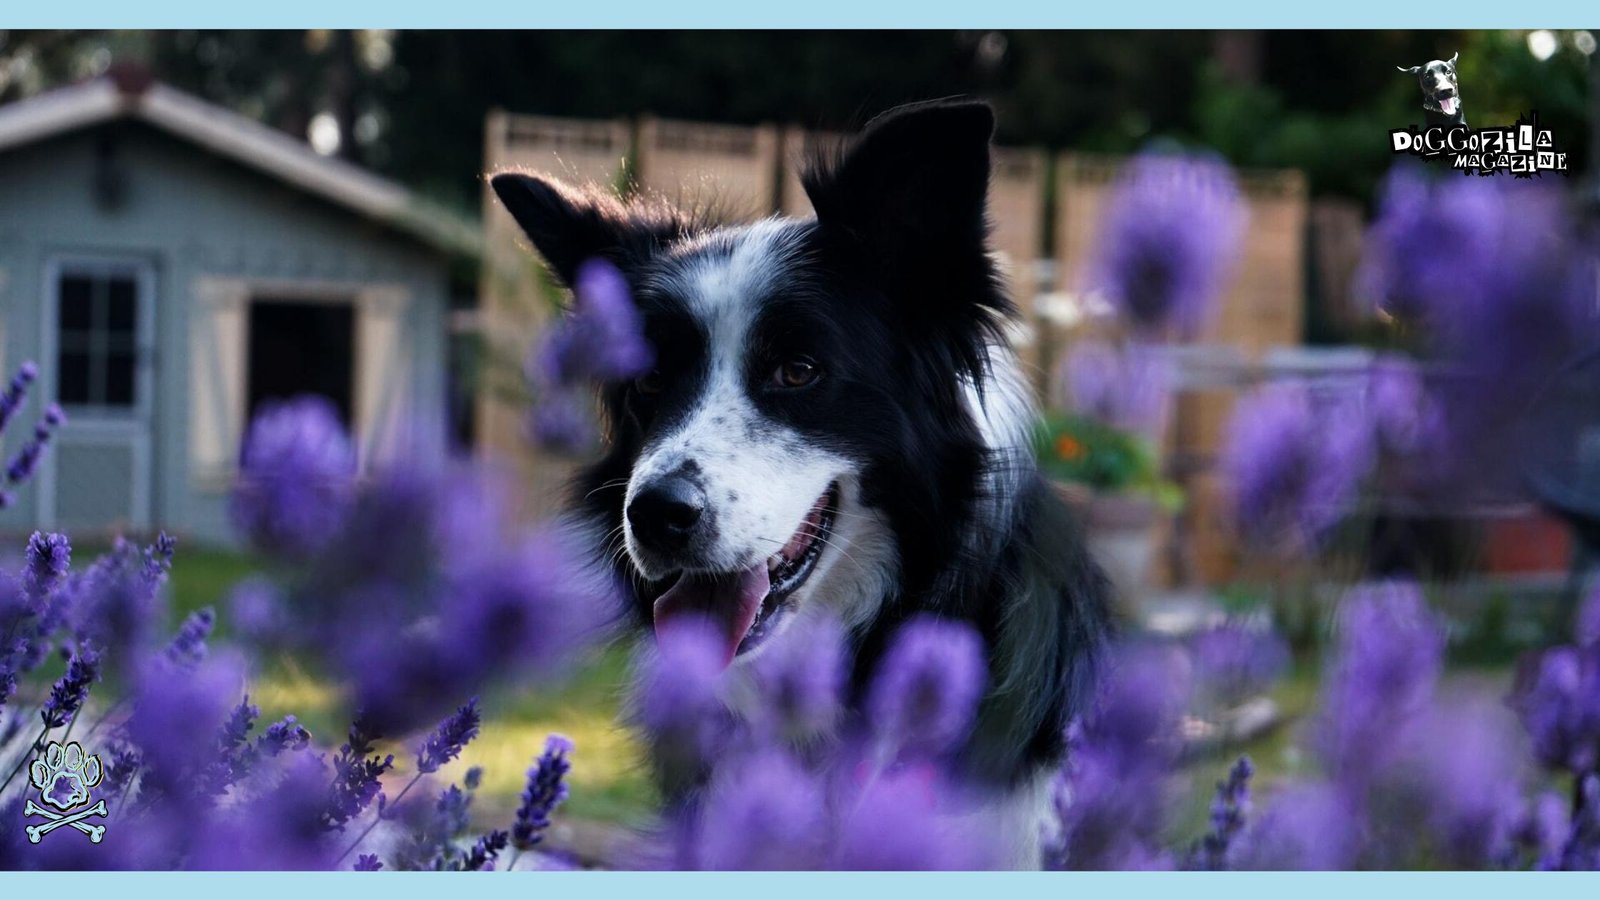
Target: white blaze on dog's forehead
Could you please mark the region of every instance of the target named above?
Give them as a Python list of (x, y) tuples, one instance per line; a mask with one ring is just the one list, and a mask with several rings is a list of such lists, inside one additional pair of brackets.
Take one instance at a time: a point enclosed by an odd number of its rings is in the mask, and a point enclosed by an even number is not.
[[(764, 297), (769, 296), (798, 251), (798, 233), (793, 223), (771, 220), (713, 236), (688, 249), (673, 271), (661, 277), (661, 284), (681, 299), (707, 335), (707, 361), (705, 378), (688, 414), (676, 428), (648, 445), (635, 465), (627, 493), (629, 501), (641, 486), (692, 462), (705, 493), (717, 540), (707, 553), (707, 567), (730, 571), (769, 557), (784, 546), (831, 482), (854, 469), (848, 461), (811, 443), (787, 425), (764, 416), (753, 401), (746, 367), (752, 328)], [(635, 552), (634, 559), (645, 570), (643, 555)]]

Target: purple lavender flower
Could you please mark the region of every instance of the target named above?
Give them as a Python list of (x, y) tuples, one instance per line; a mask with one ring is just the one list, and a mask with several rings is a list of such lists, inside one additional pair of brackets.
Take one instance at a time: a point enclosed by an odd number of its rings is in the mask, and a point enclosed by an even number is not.
[(720, 766), (696, 821), (685, 835), (689, 845), (679, 852), (697, 868), (712, 870), (790, 870), (813, 869), (823, 865), (826, 838), (830, 831), (825, 814), (825, 793), (820, 782), (783, 751), (770, 750)]
[(66, 415), (59, 405), (52, 403), (36, 425), (32, 436), (18, 451), (9, 464), (6, 471), (7, 481), (13, 486), (25, 483), (33, 474), (47, 446), (58, 428), (66, 422)]
[(1561, 646), (1546, 651), (1519, 677), (1512, 701), (1532, 742), (1535, 755), (1545, 765), (1580, 775), (1600, 768), (1600, 645), (1592, 644), (1586, 647)]
[(26, 565), (23, 581), (26, 594), (36, 602), (43, 600), (67, 574), (71, 564), (71, 546), (66, 534), (34, 532), (29, 539), (26, 552)]
[(548, 735), (543, 753), (529, 770), (527, 785), (521, 796), (511, 833), (512, 844), (519, 850), (529, 849), (541, 842), (556, 808), (566, 799), (568, 792), (564, 779), (570, 768), (569, 756), (574, 748), (570, 740), (559, 734)]
[(1159, 436), (1165, 424), (1170, 405), (1172, 381), (1170, 368), (1154, 346), (1134, 345), (1116, 348), (1104, 342), (1089, 340), (1075, 344), (1063, 364), (1064, 390), (1070, 410), (1116, 428), (1154, 438)]
[(669, 773), (686, 776), (711, 757), (720, 738), (729, 726), (729, 713), (723, 701), (724, 642), (710, 626), (687, 621), (658, 635), (653, 652), (648, 651), (640, 672), (634, 717), (647, 734), (661, 766)]
[(256, 741), (255, 748), (257, 755), (271, 758), (287, 752), (291, 752), (303, 749), (309, 745), (311, 737), (310, 732), (299, 723), (294, 715), (288, 715), (266, 728)]
[(50, 694), (40, 712), (44, 727), (50, 729), (63, 726), (73, 719), (87, 698), (92, 685), (100, 679), (100, 655), (92, 646), (82, 644), (70, 659), (65, 672), (53, 685)]
[(892, 637), (867, 694), (866, 711), (876, 737), (890, 758), (906, 755), (936, 758), (953, 750), (967, 739), (986, 680), (984, 650), (980, 637), (967, 626), (926, 616), (909, 620)]
[(1348, 869), (1356, 863), (1361, 847), (1360, 832), (1361, 822), (1346, 793), (1335, 785), (1319, 782), (1293, 783), (1275, 794), (1262, 812), (1238, 839), (1235, 868), (1242, 870), (1293, 870), (1320, 871)]
[(25, 361), (12, 378), (4, 393), (0, 395), (0, 431), (4, 430), (21, 406), (25, 398), (30, 385), (36, 380), (38, 372), (36, 364), (31, 361)]
[(1418, 744), (1403, 772), (1404, 785), (1389, 789), (1396, 796), (1408, 791), (1416, 799), (1408, 812), (1420, 812), (1423, 826), (1433, 838), (1432, 846), (1452, 866), (1464, 868), (1503, 868), (1514, 856), (1517, 829), (1525, 815), (1524, 785), (1527, 780), (1524, 750), (1517, 742), (1513, 723), (1500, 703), (1467, 697), (1438, 705), (1416, 731)]
[(1136, 329), (1150, 334), (1172, 325), (1181, 336), (1193, 336), (1205, 326), (1238, 252), (1247, 213), (1232, 174), (1224, 163), (1207, 157), (1144, 153), (1128, 163), (1110, 193), (1090, 269), (1089, 286), (1104, 292)]
[(355, 871), (378, 871), (383, 868), (383, 864), (376, 854), (360, 854), (351, 868)]
[(1354, 589), (1343, 601), (1332, 659), (1325, 673), (1319, 715), (1314, 727), (1317, 750), (1329, 773), (1340, 783), (1358, 788), (1382, 773), (1405, 743), (1431, 698), (1443, 661), (1444, 631), (1426, 605), (1419, 586), (1408, 582), (1387, 582)]
[(1380, 190), (1379, 208), (1357, 276), (1358, 290), (1380, 310), (1395, 318), (1418, 319), (1455, 316), (1463, 298), (1477, 294), (1486, 284), (1505, 223), (1501, 216), (1501, 195), (1495, 179), (1431, 179), (1418, 166), (1395, 167)]
[(374, 742), (382, 736), (372, 730), (363, 716), (359, 716), (351, 723), (347, 740), (333, 760), (334, 777), (321, 818), (326, 828), (342, 831), (346, 823), (366, 809), (378, 795), (381, 789), (380, 777), (393, 768), (394, 758), (392, 754), (381, 756), (374, 754)]
[(215, 613), (209, 606), (191, 613), (180, 626), (174, 637), (167, 647), (164, 654), (167, 661), (179, 669), (189, 669), (203, 661), (207, 652), (207, 642), (210, 637), (215, 624)]
[(836, 815), (831, 852), (825, 864), (827, 869), (850, 871), (959, 870), (991, 869), (1004, 864), (1008, 841), (1017, 839), (993, 813), (968, 801), (959, 788), (944, 779), (936, 766), (919, 764), (879, 774), (864, 784), (846, 784), (845, 801)]
[(1558, 868), (1569, 871), (1600, 871), (1600, 774), (1591, 773), (1582, 777), (1575, 788), (1577, 799), (1568, 837), (1562, 849)]
[(417, 771), (421, 773), (433, 773), (459, 755), (466, 744), (477, 736), (481, 720), (477, 706), (478, 699), (473, 697), (453, 714), (445, 719), (428, 737), (419, 751), (417, 759)]
[(1213, 701), (1222, 705), (1236, 704), (1265, 689), (1285, 671), (1289, 662), (1289, 651), (1283, 641), (1269, 631), (1249, 628), (1239, 623), (1227, 623), (1198, 633), (1191, 639), (1191, 650), (1197, 683)]
[(1427, 482), (1429, 472), (1449, 471), (1452, 454), (1450, 428), (1447, 412), (1439, 396), (1424, 379), (1419, 368), (1414, 362), (1399, 356), (1383, 356), (1374, 363), (1368, 374), (1367, 397), (1377, 448), (1394, 463), (1405, 466), (1403, 476), (1413, 482)]
[(1210, 808), (1210, 830), (1197, 845), (1193, 854), (1193, 867), (1211, 871), (1220, 871), (1230, 868), (1230, 852), (1233, 842), (1243, 830), (1248, 820), (1251, 808), (1250, 781), (1254, 774), (1254, 767), (1248, 755), (1241, 757), (1230, 770), (1226, 779), (1217, 783), (1216, 794)]
[(246, 669), (242, 660), (229, 653), (215, 653), (179, 678), (163, 660), (153, 660), (134, 670), (135, 685), (131, 697), (131, 711), (124, 727), (127, 737), (139, 750), (143, 760), (140, 795), (177, 806), (192, 804), (206, 809), (213, 795), (232, 781), (231, 765), (224, 769), (221, 750), (242, 727), (248, 732), (248, 722), (242, 722), (240, 701)]
[(1373, 461), (1370, 427), (1358, 404), (1339, 394), (1314, 396), (1306, 384), (1275, 382), (1240, 400), (1233, 415), (1221, 465), (1231, 487), (1234, 518), (1242, 532), (1256, 544), (1285, 546), (1299, 551), (1311, 547), (1345, 515)]
[(1068, 729), (1068, 755), (1054, 798), (1062, 832), (1049, 860), (1056, 867), (1078, 869), (1165, 868), (1173, 862), (1159, 850), (1166, 800), (1166, 783), (1181, 747), (1181, 719), (1190, 693), (1187, 660), (1175, 647), (1139, 641), (1116, 648), (1096, 689), (1088, 717)]
[(528, 364), (529, 378), (537, 385), (575, 386), (589, 380), (603, 382), (625, 380), (646, 372), (653, 363), (654, 352), (642, 334), (640, 318), (625, 279), (615, 266), (601, 259), (592, 259), (580, 266), (574, 285), (574, 307), (572, 313), (551, 329)]
[(593, 447), (597, 439), (597, 429), (594, 421), (595, 407), (590, 398), (575, 388), (555, 387), (542, 392), (530, 409), (527, 430), (528, 438), (537, 445), (549, 450), (566, 453), (582, 453)]
[(828, 734), (838, 718), (845, 673), (844, 633), (832, 617), (820, 616), (794, 624), (781, 640), (775, 641), (756, 659), (749, 674), (750, 690), (738, 696), (737, 701), (746, 718), (754, 722), (765, 736), (795, 743), (810, 742)]
[(239, 478), (230, 506), (235, 525), (261, 549), (300, 558), (322, 546), (341, 526), (347, 511), (356, 471), (356, 454), (331, 402), (319, 396), (306, 396), (264, 405), (251, 423), (242, 451)]
[(1575, 635), (1578, 646), (1587, 648), (1600, 646), (1600, 585), (1597, 585), (1579, 611), (1575, 627)]
[(507, 832), (500, 830), (492, 830), (479, 838), (466, 852), (459, 865), (459, 871), (492, 871), (498, 854), (506, 848), (509, 839)]

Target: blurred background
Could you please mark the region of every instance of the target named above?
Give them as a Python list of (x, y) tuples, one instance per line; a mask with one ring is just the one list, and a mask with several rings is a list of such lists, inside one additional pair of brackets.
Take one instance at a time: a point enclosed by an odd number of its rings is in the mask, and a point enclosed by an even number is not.
[[(1387, 132), (1422, 120), (1417, 80), (1396, 70), (1458, 53), (1463, 108), (1472, 125), (1505, 125), (1534, 110), (1569, 155), (1571, 178), (1549, 177), (1578, 209), (1595, 210), (1596, 35), (1588, 31), (1358, 32), (425, 32), (315, 31), (0, 32), (0, 351), (6, 369), (37, 359), (42, 389), (72, 416), (37, 479), (0, 518), (7, 532), (59, 527), (82, 537), (171, 530), (187, 548), (172, 578), (179, 613), (213, 601), (250, 565), (227, 526), (226, 501), (245, 424), (262, 402), (312, 391), (330, 397), (359, 442), (363, 466), (400, 454), (483, 456), (521, 473), (529, 517), (549, 512), (580, 453), (537, 448), (527, 440), (523, 357), (561, 297), (484, 188), (483, 173), (515, 165), (711, 208), (730, 221), (809, 209), (795, 177), (801, 159), (898, 103), (963, 93), (992, 101), (1000, 119), (992, 197), (996, 251), (1025, 315), (1012, 337), (1046, 404), (1064, 404), (1060, 372), (1077, 342), (1097, 336), (1097, 305), (1082, 285), (1109, 193), (1128, 155), (1163, 146), (1213, 152), (1235, 167), (1248, 218), (1237, 263), (1207, 328), (1170, 352), (1175, 411), (1157, 439), (1160, 474), (1181, 499), (1134, 511), (1089, 505), (1092, 537), (1149, 624), (1181, 631), (1219, 610), (1256, 603), (1273, 576), (1252, 564), (1228, 520), (1217, 462), (1237, 396), (1264, 381), (1356, 370), (1370, 363), (1382, 324), (1355, 279), (1379, 184), (1395, 162)], [(1537, 643), (1537, 599), (1565, 592), (1577, 552), (1563, 525), (1525, 497), (1509, 495), (1414, 514), (1427, 572), (1467, 585), (1453, 594), (1488, 658), (1510, 658), (1492, 647)], [(642, 781), (628, 737), (611, 726), (618, 657), (606, 657), (566, 695), (521, 705), (473, 750), (511, 793), (523, 758), (551, 726), (570, 731), (603, 762), (578, 768), (574, 805), (581, 818), (620, 819), (641, 808)], [(320, 688), (288, 667), (267, 689), (263, 706), (316, 710)], [(1301, 679), (1280, 700), (1292, 712), (1312, 691)]]

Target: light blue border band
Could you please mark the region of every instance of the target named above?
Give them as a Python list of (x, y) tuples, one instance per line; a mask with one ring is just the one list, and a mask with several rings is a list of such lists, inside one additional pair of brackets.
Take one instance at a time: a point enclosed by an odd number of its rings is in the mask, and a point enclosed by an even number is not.
[(1509, 3), (1504, 0), (1451, 0), (1447, 3), (1342, 0), (1326, 2), (1150, 0), (1128, 3), (1082, 0), (807, 0), (787, 3), (770, 0), (681, 0), (677, 2), (612, 0), (602, 3), (541, 0), (451, 0), (447, 2), (395, 2), (391, 0), (280, 0), (258, 3), (205, 0), (76, 0), (66, 3), (8, 0), (0, 4), (0, 28), (330, 27), (449, 28), (1110, 28), (1400, 28), (1405, 29), (1598, 28), (1600, 21), (1592, 3), (1561, 0)]

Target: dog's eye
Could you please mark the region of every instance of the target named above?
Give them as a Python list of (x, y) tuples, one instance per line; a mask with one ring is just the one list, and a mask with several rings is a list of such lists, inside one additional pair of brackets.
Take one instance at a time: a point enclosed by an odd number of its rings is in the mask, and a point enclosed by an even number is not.
[(821, 376), (821, 370), (810, 358), (798, 357), (784, 362), (773, 372), (772, 381), (774, 386), (782, 388), (801, 388), (813, 383)]
[(646, 395), (653, 395), (658, 394), (664, 389), (664, 378), (659, 370), (653, 370), (637, 378), (633, 384), (639, 393)]

